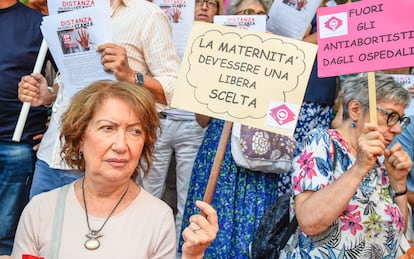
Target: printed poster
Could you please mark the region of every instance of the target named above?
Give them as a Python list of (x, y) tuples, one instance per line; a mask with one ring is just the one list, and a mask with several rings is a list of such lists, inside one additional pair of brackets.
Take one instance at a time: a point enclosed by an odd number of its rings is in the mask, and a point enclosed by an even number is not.
[(105, 72), (101, 60), (101, 54), (95, 50), (97, 46), (106, 42), (110, 42), (112, 37), (110, 21), (110, 16), (102, 15), (103, 11), (100, 7), (91, 7), (43, 17), (41, 30), (51, 53), (61, 74), (64, 85), (64, 90), (68, 96), (71, 96), (79, 90), (93, 82), (99, 80), (115, 80), (115, 76), (111, 73)]
[(173, 41), (177, 49), (178, 54), (181, 60), (184, 54), (185, 47), (189, 36), (194, 19), (195, 4), (194, 0), (190, 1), (186, 0), (153, 0), (152, 2), (157, 5), (162, 9), (169, 19), (171, 23), (172, 27)]
[[(410, 74), (394, 74), (390, 75), (394, 78), (394, 80), (402, 84), (404, 88), (408, 89), (409, 87), (414, 86), (414, 75)], [(412, 100), (410, 105), (405, 109), (405, 116), (409, 116), (414, 115), (414, 100)]]
[(215, 16), (214, 17), (214, 24), (233, 27), (236, 28), (248, 30), (251, 30), (259, 32), (265, 32), (266, 30), (266, 24), (267, 16), (265, 15), (217, 15)]
[(49, 13), (50, 14), (56, 14), (69, 11), (78, 10), (89, 7), (101, 7), (103, 12), (104, 11), (108, 11), (108, 16), (110, 13), (110, 1), (108, 0), (52, 0), (54, 1), (49, 1), (47, 2)]
[(269, 11), (269, 19), (267, 22), (267, 30), (275, 34), (296, 39), (303, 39), (304, 36), (312, 20), (315, 15), (317, 8), (320, 6), (321, 0), (274, 0), (274, 1)]

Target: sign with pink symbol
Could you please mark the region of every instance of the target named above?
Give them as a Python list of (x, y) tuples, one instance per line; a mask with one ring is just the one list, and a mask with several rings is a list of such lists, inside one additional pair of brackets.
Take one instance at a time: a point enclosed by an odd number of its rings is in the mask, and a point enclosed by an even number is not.
[(297, 115), (300, 111), (300, 105), (289, 104), (277, 101), (271, 101), (269, 107), (269, 112), (266, 118), (266, 126), (272, 128), (277, 128), (280, 130), (294, 131), (295, 125), (296, 125)]
[(298, 116), (315, 57), (317, 46), (306, 42), (270, 34), (202, 22), (194, 22), (180, 70), (171, 104), (172, 107), (261, 129), (271, 132), (292, 136), (296, 125)]
[(410, 67), (414, 65), (414, 26), (413, 22), (414, 0), (386, 0), (382, 1), (372, 0), (363, 1), (323, 8), (319, 8), (317, 12), (318, 44), (318, 77), (333, 76), (403, 67)]

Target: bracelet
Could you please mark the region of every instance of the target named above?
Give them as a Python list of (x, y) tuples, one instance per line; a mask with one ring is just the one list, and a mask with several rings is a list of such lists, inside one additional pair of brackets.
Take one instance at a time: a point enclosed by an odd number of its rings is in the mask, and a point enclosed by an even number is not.
[(49, 91), (53, 94), (56, 93), (55, 89), (53, 87), (49, 86), (47, 87)]
[(399, 192), (395, 192), (391, 187), (392, 192), (391, 193), (392, 197), (395, 198), (399, 196), (401, 196), (407, 194), (408, 190), (406, 186), (405, 190)]
[[(53, 94), (56, 94), (56, 92), (54, 88), (50, 86), (47, 87), (49, 91)], [(47, 108), (51, 108), (53, 106), (54, 102), (55, 101), (51, 101), (53, 102), (47, 105), (45, 104), (46, 105), (42, 105)]]

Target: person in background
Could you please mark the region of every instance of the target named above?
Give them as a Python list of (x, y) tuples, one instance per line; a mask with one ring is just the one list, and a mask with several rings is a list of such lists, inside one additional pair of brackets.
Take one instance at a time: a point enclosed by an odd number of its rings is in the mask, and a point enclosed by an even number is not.
[[(0, 82), (1, 89), (0, 94), (1, 105), (0, 110), (0, 200), (0, 254), (10, 254), (16, 229), (20, 215), (29, 198), (29, 193), (33, 176), (37, 145), (46, 128), (48, 109), (43, 106), (30, 109), (19, 143), (12, 140), (22, 106), (18, 98), (18, 85), (20, 78), (24, 75), (32, 73), (42, 40), (40, 25), (43, 15), (15, 0), (1, 0), (0, 5), (0, 32), (3, 37), (0, 43)], [(50, 97), (44, 99), (46, 103), (50, 102)]]
[[(333, 117), (333, 106), (338, 93), (339, 79), (336, 77), (330, 77), (320, 78), (317, 76), (318, 66), (316, 61), (313, 66), (304, 97), (299, 116), (295, 130), (294, 136), (298, 143), (301, 143), (306, 134), (313, 129), (318, 127), (325, 128), (329, 128)], [(317, 36), (316, 15), (310, 25), (307, 32), (304, 37), (303, 41), (315, 44), (317, 44)], [(325, 6), (326, 2), (325, 0), (321, 2), (321, 6)]]
[(45, 15), (48, 15), (48, 11), (47, 0), (28, 0), (28, 6), (34, 9), (39, 11)]
[[(219, 221), (219, 231), (215, 240), (206, 250), (204, 258), (248, 258), (249, 244), (253, 239), (261, 218), (266, 208), (279, 194), (287, 192), (290, 187), (290, 178), (284, 181), (276, 174), (271, 174), (256, 172), (237, 166), (231, 154), (231, 146), (229, 138), (220, 170), (211, 205), (217, 210)], [(183, 220), (183, 226), (188, 225), (190, 215), (198, 211), (194, 201), (202, 199), (206, 188), (224, 123), (222, 120), (196, 114), (196, 118), (200, 125), (207, 128), (204, 138), (197, 155), (192, 172)], [(246, 5), (244, 1), (237, 1), (230, 3), (229, 7), (227, 14), (235, 14), (246, 9), (252, 9), (254, 13), (267, 13), (268, 7), (259, 1), (247, 0)], [(278, 186), (281, 182), (286, 184)]]
[[(136, 84), (136, 87), (143, 87), (149, 90), (156, 99), (158, 112), (162, 111), (171, 101), (175, 81), (178, 74), (179, 62), (177, 53), (172, 41), (171, 24), (163, 11), (154, 4), (144, 0), (131, 1), (127, 0), (111, 0), (111, 21), (113, 36), (113, 42), (103, 44), (97, 47), (97, 51), (102, 53), (101, 61), (105, 70), (113, 73), (117, 80)], [(52, 116), (47, 130), (42, 140), (39, 148), (33, 182), (29, 197), (62, 186), (82, 177), (82, 173), (74, 171), (63, 161), (59, 151), (62, 145), (58, 135), (61, 127), (61, 116), (68, 106), (70, 102), (64, 91), (60, 76), (57, 76), (54, 91), (57, 91), (57, 95), (48, 89), (45, 78), (38, 74), (23, 76), (19, 85), (19, 99), (23, 102), (29, 102), (35, 107), (51, 103), (51, 99), (55, 101), (52, 108)]]
[[(404, 231), (408, 214), (406, 178), (412, 165), (411, 159), (399, 143), (389, 145), (395, 137), (403, 131), (410, 123), (410, 119), (404, 116), (404, 110), (412, 98), (406, 89), (394, 81), (392, 77), (380, 73), (376, 74), (376, 100), (377, 124), (370, 122), (367, 74), (347, 79), (342, 88), (342, 123), (332, 130), (318, 128), (313, 130), (304, 138), (299, 154), (294, 160), (292, 177), (293, 207), (299, 226), (299, 242), (293, 243), (282, 258), (320, 258), (328, 256), (331, 258), (395, 258), (400, 238)], [(384, 163), (378, 158), (384, 155)]]
[[(144, 179), (142, 171), (138, 180), (147, 192), (161, 199), (165, 195), (167, 177), (169, 172), (170, 163), (175, 159), (176, 191), (177, 189), (177, 213), (175, 218), (176, 222), (176, 228), (177, 240), (179, 240), (181, 235), (181, 226), (184, 208), (186, 200), (191, 173), (196, 155), (205, 133), (205, 129), (200, 126), (195, 119), (194, 113), (178, 109), (167, 108), (160, 113), (160, 119), (161, 125), (155, 145), (153, 154), (154, 158), (149, 174)], [(194, 15), (195, 21), (200, 21), (209, 23), (213, 23), (214, 15), (221, 15), (223, 12), (222, 0), (195, 0), (195, 6)]]
[(271, 3), (269, 3), (263, 0), (242, 0), (240, 1), (231, 1), (228, 6), (227, 9), (227, 14), (232, 15), (236, 14), (237, 15), (242, 15), (240, 14), (249, 15), (267, 15), (267, 13), (270, 7)]
[[(397, 135), (393, 141), (390, 145), (391, 146), (392, 146), (397, 143), (401, 144), (405, 152), (407, 152), (410, 158), (414, 160), (414, 123), (410, 123), (407, 127), (401, 134)], [(407, 178), (407, 186), (408, 192), (407, 194), (409, 204), (410, 202), (411, 207), (414, 207), (414, 167), (412, 167), (410, 172)], [(409, 117), (411, 121), (414, 121), (414, 115), (409, 116)], [(414, 224), (414, 222), (407, 222), (411, 224), (411, 228)]]
[[(124, 82), (98, 81), (77, 92), (62, 119), (62, 129), (60, 137), (65, 139), (62, 151), (65, 162), (75, 170), (84, 172), (84, 176), (70, 184), (36, 196), (29, 203), (23, 212), (18, 228), (12, 254), (12, 258), (21, 258), (25, 254), (46, 258), (164, 258), (174, 258), (176, 253), (175, 242), (174, 220), (171, 208), (162, 201), (152, 196), (135, 183), (138, 166), (147, 173), (152, 160), (152, 153), (159, 121), (153, 95), (145, 88)], [(218, 230), (217, 217), (214, 209), (206, 203), (200, 201), (196, 203), (207, 216), (193, 215), (191, 222), (184, 232), (183, 258), (202, 258), (205, 249), (215, 237)], [(146, 165), (139, 162), (141, 157), (147, 161)]]

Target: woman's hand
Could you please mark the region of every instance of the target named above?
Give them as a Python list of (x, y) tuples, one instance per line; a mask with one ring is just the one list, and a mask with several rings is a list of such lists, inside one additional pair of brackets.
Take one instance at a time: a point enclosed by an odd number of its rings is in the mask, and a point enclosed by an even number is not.
[(404, 151), (400, 143), (396, 143), (389, 149), (385, 150), (384, 158), (384, 163), (390, 180), (390, 184), (393, 189), (397, 191), (401, 191), (405, 190), (406, 186), (406, 179), (411, 169), (412, 165), (412, 161), (408, 153)]
[(379, 130), (379, 128), (377, 125), (370, 123), (366, 123), (357, 141), (356, 160), (354, 166), (358, 168), (358, 172), (361, 173), (361, 180), (369, 172), (374, 165), (378, 158), (378, 157), (383, 155), (385, 151), (385, 141), (383, 136)]
[(184, 243), (182, 247), (183, 254), (182, 255), (182, 259), (188, 259), (203, 258), (204, 252), (210, 243), (214, 241), (216, 237), (219, 228), (218, 225), (218, 219), (217, 214), (213, 207), (207, 203), (202, 201), (196, 201), (196, 206), (198, 207), (205, 213), (206, 217), (200, 214), (192, 215), (190, 218), (190, 225), (185, 228), (182, 234), (183, 235)]

